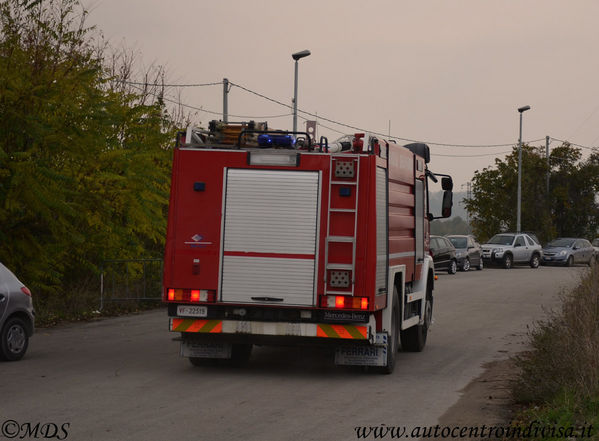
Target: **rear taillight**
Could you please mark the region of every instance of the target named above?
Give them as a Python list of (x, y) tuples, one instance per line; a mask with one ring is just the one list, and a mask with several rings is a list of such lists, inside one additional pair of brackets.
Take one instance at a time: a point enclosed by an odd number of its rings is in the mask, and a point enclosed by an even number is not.
[(204, 290), (180, 289), (168, 288), (167, 293), (166, 300), (173, 302), (190, 302), (194, 303), (203, 302), (215, 302), (216, 292), (212, 290)]
[(338, 296), (322, 296), (321, 299), (321, 307), (330, 308), (341, 309), (368, 310), (368, 297)]
[(21, 289), (22, 292), (28, 296), (32, 296), (31, 292), (26, 286), (22, 286)]

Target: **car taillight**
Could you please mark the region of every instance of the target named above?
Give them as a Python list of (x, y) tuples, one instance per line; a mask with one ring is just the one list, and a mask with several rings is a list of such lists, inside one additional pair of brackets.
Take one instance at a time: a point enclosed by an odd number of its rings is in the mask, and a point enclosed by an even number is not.
[(32, 296), (31, 292), (26, 286), (22, 286), (24, 287), (21, 287), (21, 291), (28, 296)]
[(216, 297), (216, 292), (212, 290), (180, 289), (169, 288), (167, 291), (167, 295), (166, 297), (167, 301), (191, 302), (195, 303), (200, 302), (214, 302)]

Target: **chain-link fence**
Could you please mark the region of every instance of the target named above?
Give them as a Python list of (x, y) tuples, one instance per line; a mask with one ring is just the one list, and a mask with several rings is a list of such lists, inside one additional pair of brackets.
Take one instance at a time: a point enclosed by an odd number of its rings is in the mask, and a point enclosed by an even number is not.
[(104, 261), (101, 269), (100, 292), (100, 305), (99, 309), (101, 312), (106, 303), (115, 302), (130, 302), (153, 301), (160, 301), (162, 292), (162, 278), (163, 260), (156, 258), (151, 258), (147, 259), (122, 259), (108, 260)]

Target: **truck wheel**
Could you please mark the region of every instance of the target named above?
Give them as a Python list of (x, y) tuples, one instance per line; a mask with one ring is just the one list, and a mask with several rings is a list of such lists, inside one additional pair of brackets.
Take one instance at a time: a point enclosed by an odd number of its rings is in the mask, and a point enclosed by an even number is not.
[(503, 260), (503, 267), (506, 269), (511, 269), (512, 265), (512, 257), (510, 254), (506, 254)]
[(13, 317), (6, 321), (6, 322), (0, 333), (0, 359), (11, 361), (15, 361), (19, 360), (24, 356), (28, 346), (28, 342), (29, 338), (27, 332), (27, 327), (24, 321), (17, 317)]
[(432, 321), (432, 313), (433, 303), (431, 283), (427, 283), (427, 292), (426, 296), (423, 323), (401, 331), (401, 344), (404, 351), (413, 352), (419, 352), (423, 350), (426, 343), (428, 331)]
[(231, 360), (231, 364), (238, 366), (246, 364), (250, 359), (253, 346), (252, 344), (233, 344), (232, 349)]
[(532, 257), (530, 263), (530, 267), (534, 269), (538, 268), (540, 262), (539, 255), (535, 253)]

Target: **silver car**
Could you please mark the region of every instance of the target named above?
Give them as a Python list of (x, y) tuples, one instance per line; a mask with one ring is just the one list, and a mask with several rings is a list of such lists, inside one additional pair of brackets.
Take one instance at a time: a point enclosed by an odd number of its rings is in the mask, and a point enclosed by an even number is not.
[(0, 262), (0, 359), (4, 360), (13, 361), (20, 360), (25, 354), (28, 346), (29, 338), (33, 335), (34, 329), (34, 312), (30, 290), (9, 270)]
[(501, 233), (495, 235), (486, 243), (482, 245), (482, 256), (485, 264), (493, 264), (502, 266), (507, 269), (511, 268), (515, 264), (528, 264), (532, 268), (537, 268), (541, 262), (542, 254), (542, 247), (535, 239), (528, 234), (522, 233)]
[(585, 239), (575, 238), (559, 238), (550, 242), (544, 247), (543, 252), (542, 264), (546, 265), (551, 264), (570, 266), (580, 263), (591, 265), (594, 258), (594, 249), (590, 242)]

